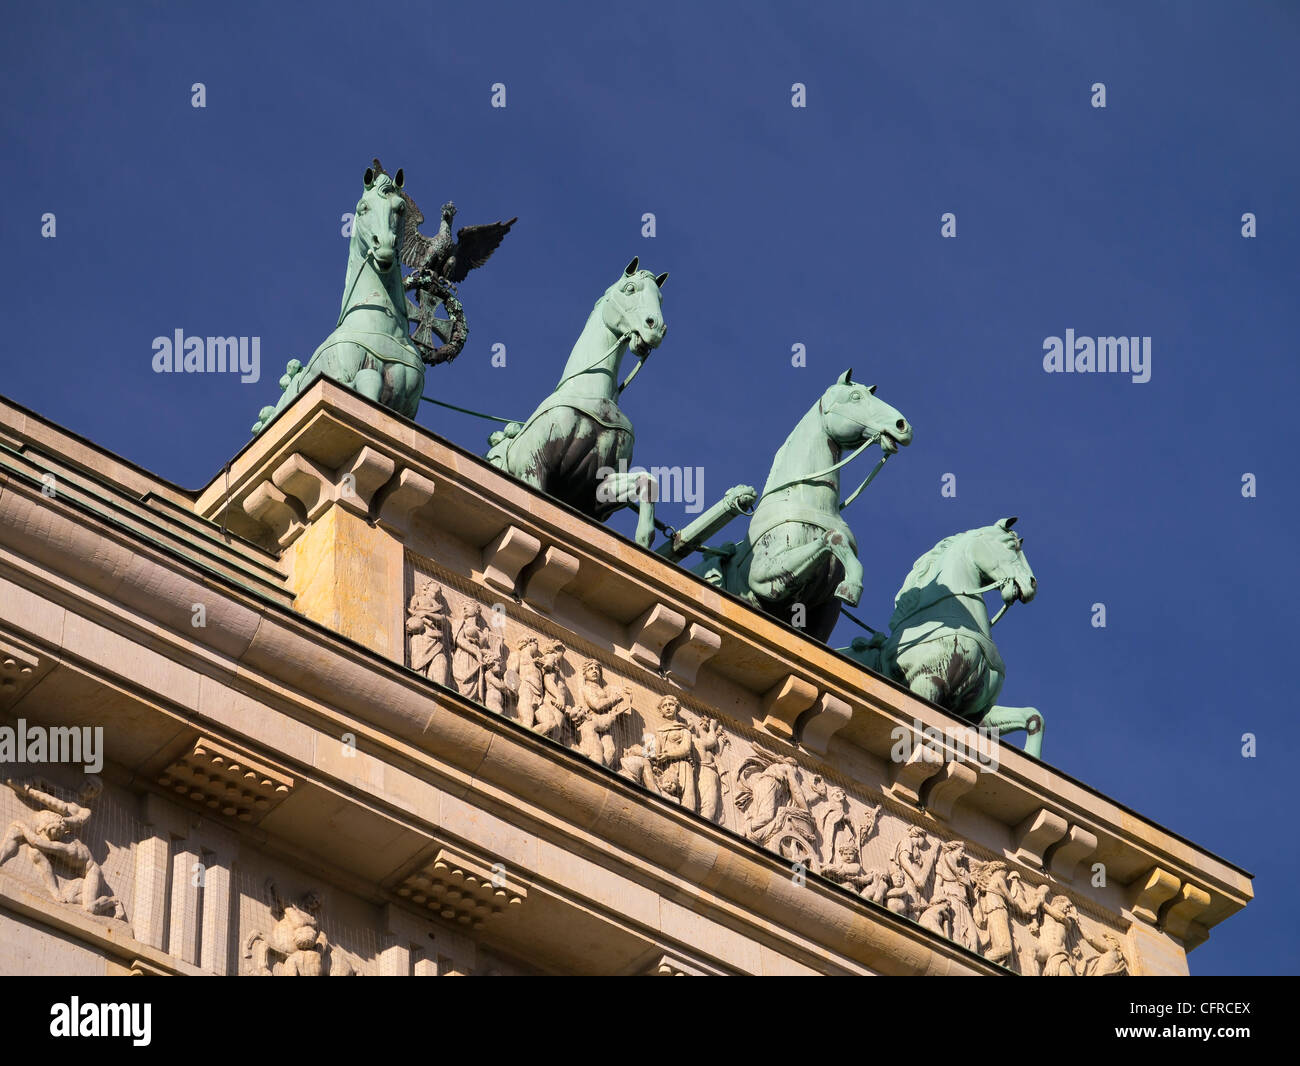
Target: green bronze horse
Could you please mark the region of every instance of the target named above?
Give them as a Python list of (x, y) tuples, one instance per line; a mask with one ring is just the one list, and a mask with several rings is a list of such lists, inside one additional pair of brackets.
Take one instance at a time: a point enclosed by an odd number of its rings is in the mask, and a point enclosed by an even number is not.
[(994, 623), (1014, 601), (1029, 603), (1036, 593), (1036, 580), (1023, 552), (1023, 540), (1010, 529), (1017, 519), (1008, 517), (992, 525), (949, 536), (917, 560), (896, 598), (888, 637), (858, 638), (842, 652), (873, 670), (902, 683), (918, 695), (969, 721), (1004, 734), (1024, 728), (1028, 735), (1024, 750), (1037, 757), (1042, 753), (1043, 714), (1034, 708), (1014, 708), (995, 705), (1005, 678), (1006, 667), (991, 637), (991, 624), (982, 594), (998, 588), (1004, 605)]
[(826, 641), (839, 617), (841, 601), (856, 606), (862, 590), (863, 572), (852, 531), (841, 516), (840, 469), (870, 444), (879, 443), (884, 459), (912, 441), (912, 427), (899, 411), (875, 397), (875, 388), (852, 382), (850, 369), (839, 378), (798, 423), (774, 458), (766, 486), (752, 514), (746, 540), (706, 550), (708, 557), (693, 571), (773, 616), (804, 629), (815, 640)]
[(356, 207), (340, 316), (334, 330), (303, 367), (293, 360), (281, 381), (284, 391), (275, 407), (264, 406), (252, 431), (256, 434), (317, 379), (324, 375), (410, 419), (417, 413), (425, 377), (424, 363), (410, 336), (408, 309), (397, 251), (404, 227), (403, 170), (393, 176), (368, 168), (363, 177), (364, 191)]
[[(654, 484), (648, 475), (628, 471), (634, 440), (633, 426), (617, 405), (618, 397), (652, 350), (658, 347), (667, 331), (662, 314), (662, 287), (669, 275), (640, 270), (635, 256), (617, 281), (598, 299), (569, 357), (559, 384), (523, 424), (513, 423), (491, 436), (487, 460), (536, 488), (600, 521), (632, 502), (639, 512), (636, 541), (648, 547), (654, 534)], [(618, 378), (622, 358), (629, 348), (641, 361), (620, 386)]]

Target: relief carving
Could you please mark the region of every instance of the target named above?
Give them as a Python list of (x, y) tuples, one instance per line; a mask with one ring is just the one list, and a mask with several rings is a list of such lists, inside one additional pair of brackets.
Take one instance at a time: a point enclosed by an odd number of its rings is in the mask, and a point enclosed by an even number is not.
[[(76, 836), (93, 814), (88, 805), (101, 795), (103, 786), (98, 776), (90, 776), (75, 801), (62, 800), (54, 794), (54, 787), (40, 777), (22, 781), (7, 778), (5, 783), (25, 802), (41, 807), (30, 822), (18, 820), (11, 823), (0, 842), (0, 865), (16, 855), (27, 859), (52, 899), (59, 903), (79, 904), (88, 914), (126, 921), (123, 904), (108, 888), (101, 868), (88, 847)], [(61, 887), (56, 869), (72, 874)]]
[(306, 892), (299, 902), (285, 902), (281, 897), (273, 878), (267, 878), (265, 888), (272, 915), (276, 922), (270, 933), (252, 932), (246, 940), (244, 957), (251, 961), (251, 973), (260, 976), (355, 976), (358, 972), (348, 954), (330, 943), (320, 927), (321, 898), (313, 891)]
[(1091, 917), (1084, 924), (1070, 899), (1059, 894), (1048, 904), (1049, 884), (1030, 889), (1000, 857), (981, 862), (962, 840), (943, 840), (880, 802), (872, 803), (799, 765), (795, 757), (766, 751), (746, 736), (729, 734), (718, 721), (684, 703), (677, 694), (655, 695), (642, 680), (613, 676), (615, 668), (594, 657), (571, 661), (566, 643), (496, 613), (490, 630), (483, 626), (480, 604), (469, 595), (416, 575), (417, 592), (410, 602), (407, 626), (412, 667), (436, 682), (442, 670), (453, 688), (486, 707), (562, 744), (652, 792), (671, 799), (713, 823), (731, 828), (759, 845), (987, 959), (1021, 973), (1100, 975), (1129, 972), (1119, 938)]
[(406, 629), (409, 639), (411, 668), (439, 685), (447, 686), (448, 681), (448, 651), (451, 641), (449, 608), (441, 590), (433, 581), (424, 581), (410, 601)]

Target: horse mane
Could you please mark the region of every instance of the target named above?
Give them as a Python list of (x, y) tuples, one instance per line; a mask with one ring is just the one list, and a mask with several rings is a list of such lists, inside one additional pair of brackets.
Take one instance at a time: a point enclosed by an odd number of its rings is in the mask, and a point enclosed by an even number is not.
[(955, 543), (980, 531), (984, 526), (945, 537), (926, 553), (917, 559), (895, 598), (895, 609), (889, 624), (892, 632), (899, 620), (907, 616), (917, 605), (930, 578), (938, 572), (942, 560)]

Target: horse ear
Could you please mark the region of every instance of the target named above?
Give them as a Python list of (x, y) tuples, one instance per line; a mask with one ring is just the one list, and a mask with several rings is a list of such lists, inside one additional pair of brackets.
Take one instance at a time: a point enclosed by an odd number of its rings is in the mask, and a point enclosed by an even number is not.
[(639, 265), (639, 256), (634, 256), (625, 270), (625, 276), (631, 276), (635, 274)]
[(878, 386), (874, 384), (866, 388), (866, 392), (871, 395), (875, 394)]
[(395, 186), (400, 189), (404, 186), (404, 172), (402, 168), (398, 168), (394, 177)]
[(368, 190), (372, 187), (375, 177), (375, 173), (371, 168), (367, 168), (364, 173), (363, 178), (363, 186)]
[(657, 287), (662, 288), (669, 276), (668, 271), (656, 276), (655, 281)]
[(998, 521), (996, 524), (1005, 530), (1009, 530), (1018, 520), (1018, 516), (1015, 516), (1003, 519)]
[(848, 368), (838, 379), (837, 383), (845, 385), (852, 384), (852, 368)]

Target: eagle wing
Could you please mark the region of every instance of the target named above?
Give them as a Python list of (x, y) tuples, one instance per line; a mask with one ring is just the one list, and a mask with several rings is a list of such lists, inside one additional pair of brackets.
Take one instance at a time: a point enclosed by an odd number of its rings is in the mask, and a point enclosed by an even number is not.
[(434, 240), (420, 233), (418, 227), (425, 221), (425, 217), (411, 197), (403, 189), (399, 191), (406, 205), (404, 216), (404, 229), (401, 240), (400, 256), (403, 264), (414, 269), (422, 268), (433, 252)]
[(448, 280), (454, 283), (462, 281), (470, 270), (482, 266), (488, 260), (517, 220), (517, 216), (506, 222), (498, 221), (494, 223), (463, 227), (457, 233), (456, 265)]

